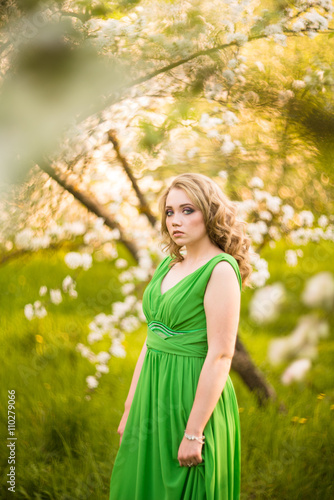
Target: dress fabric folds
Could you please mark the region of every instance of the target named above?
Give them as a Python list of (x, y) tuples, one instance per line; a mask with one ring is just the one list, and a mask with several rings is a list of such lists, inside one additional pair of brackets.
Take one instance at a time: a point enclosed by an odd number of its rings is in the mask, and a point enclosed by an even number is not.
[(161, 282), (169, 270), (170, 256), (165, 257), (158, 266), (143, 295), (142, 307), (147, 321), (147, 349), (121, 442), (111, 475), (109, 500), (240, 500), (241, 459), (241, 444), (240, 423), (237, 399), (232, 381), (229, 374), (221, 395), (204, 429), (205, 443), (202, 447), (202, 463), (192, 467), (181, 467), (177, 459), (178, 451), (195, 397), (198, 381), (208, 348), (205, 311), (203, 305), (205, 290), (214, 266), (221, 261), (228, 261), (235, 271), (241, 288), (242, 284), (238, 263), (230, 254), (221, 253), (184, 278), (162, 295)]

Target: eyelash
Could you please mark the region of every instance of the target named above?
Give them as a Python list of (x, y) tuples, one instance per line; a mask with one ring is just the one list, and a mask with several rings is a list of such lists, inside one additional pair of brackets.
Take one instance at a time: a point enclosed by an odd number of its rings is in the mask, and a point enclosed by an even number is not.
[[(188, 208), (183, 209), (191, 212), (189, 213), (193, 213), (195, 211), (193, 209), (189, 208)], [(166, 210), (165, 213), (168, 218), (168, 212), (172, 211), (170, 210)]]

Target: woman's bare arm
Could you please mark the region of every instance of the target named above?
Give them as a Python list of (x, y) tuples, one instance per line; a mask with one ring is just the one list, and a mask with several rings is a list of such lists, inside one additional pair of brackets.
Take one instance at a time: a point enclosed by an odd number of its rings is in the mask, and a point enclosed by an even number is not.
[(207, 322), (208, 352), (199, 379), (194, 402), (187, 424), (187, 432), (198, 436), (202, 434), (205, 426), (213, 411), (224, 388), (230, 370), (232, 358), (234, 354), (237, 333), (240, 313), (240, 303), (241, 297), (239, 283), (234, 270), (228, 262), (219, 262), (215, 267), (208, 283), (204, 299), (204, 305)]
[(131, 406), (133, 398), (141, 370), (144, 359), (147, 349), (146, 342), (146, 338), (138, 359), (136, 364), (131, 383), (130, 387), (124, 406), (125, 406), (125, 410), (129, 410)]

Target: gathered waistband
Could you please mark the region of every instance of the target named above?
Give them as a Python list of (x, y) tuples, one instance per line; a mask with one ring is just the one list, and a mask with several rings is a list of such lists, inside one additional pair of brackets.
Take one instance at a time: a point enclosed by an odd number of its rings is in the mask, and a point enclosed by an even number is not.
[(174, 330), (163, 323), (158, 321), (151, 321), (148, 325), (146, 347), (155, 351), (184, 356), (195, 357), (206, 357), (208, 349), (207, 338), (207, 333), (206, 329), (182, 330)]

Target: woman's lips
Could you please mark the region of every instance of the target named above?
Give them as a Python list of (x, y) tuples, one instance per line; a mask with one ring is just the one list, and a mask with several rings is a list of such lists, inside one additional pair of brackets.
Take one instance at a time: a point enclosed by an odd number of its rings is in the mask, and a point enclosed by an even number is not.
[(176, 232), (172, 234), (175, 236), (181, 236), (185, 233), (180, 232)]

